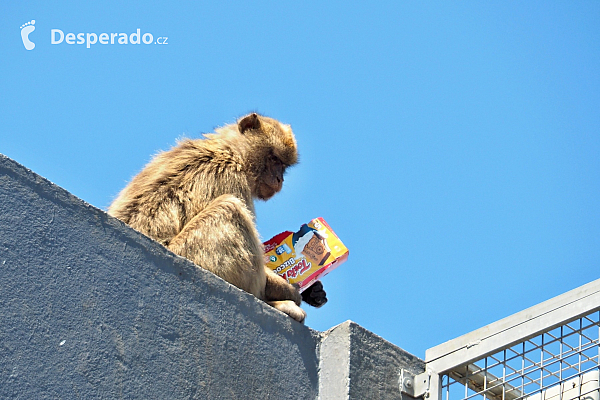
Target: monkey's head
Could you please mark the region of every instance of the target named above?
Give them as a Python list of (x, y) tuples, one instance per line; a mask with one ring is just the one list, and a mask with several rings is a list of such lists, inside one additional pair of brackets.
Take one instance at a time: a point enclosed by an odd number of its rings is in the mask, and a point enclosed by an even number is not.
[(237, 124), (239, 133), (245, 137), (249, 145), (249, 150), (247, 158), (253, 197), (266, 201), (282, 189), (286, 169), (298, 162), (298, 157), (296, 141), (290, 126), (271, 118), (252, 113), (240, 119)]

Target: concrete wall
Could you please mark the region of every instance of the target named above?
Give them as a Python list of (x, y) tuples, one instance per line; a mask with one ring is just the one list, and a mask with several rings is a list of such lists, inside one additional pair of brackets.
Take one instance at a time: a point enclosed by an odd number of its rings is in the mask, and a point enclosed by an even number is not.
[(399, 382), (400, 369), (403, 368), (415, 374), (419, 374), (425, 370), (425, 364), (422, 360), (406, 352), (353, 322), (348, 321), (323, 333), (320, 346), (319, 398), (328, 400), (349, 399), (400, 399)]
[(399, 398), (398, 381), (399, 367), (423, 371), (423, 362), (350, 321), (323, 333), (311, 330), (210, 273), (171, 253), (162, 246), (0, 154), (0, 398), (69, 398), (328, 399), (376, 399)]

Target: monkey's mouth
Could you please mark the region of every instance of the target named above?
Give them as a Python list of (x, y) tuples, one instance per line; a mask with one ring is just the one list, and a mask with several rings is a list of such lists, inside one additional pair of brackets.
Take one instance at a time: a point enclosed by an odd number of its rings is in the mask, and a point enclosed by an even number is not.
[(267, 200), (274, 196), (275, 194), (281, 190), (282, 185), (281, 183), (277, 184), (270, 185), (266, 183), (261, 183), (263, 184), (259, 185), (258, 190), (257, 197), (262, 200)]

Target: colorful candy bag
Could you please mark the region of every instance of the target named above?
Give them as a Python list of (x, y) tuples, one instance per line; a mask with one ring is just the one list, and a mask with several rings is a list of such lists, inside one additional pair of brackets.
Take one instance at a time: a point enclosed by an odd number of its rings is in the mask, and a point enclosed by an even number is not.
[(299, 231), (295, 232), (285, 231), (264, 242), (266, 265), (292, 284), (298, 284), (301, 292), (347, 260), (349, 251), (325, 221), (321, 218), (315, 218), (307, 224), (302, 225)]

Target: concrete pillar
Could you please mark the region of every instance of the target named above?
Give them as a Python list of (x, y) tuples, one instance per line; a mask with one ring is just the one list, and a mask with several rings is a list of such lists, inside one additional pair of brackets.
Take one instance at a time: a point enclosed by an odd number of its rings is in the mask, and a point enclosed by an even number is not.
[(380, 337), (351, 321), (347, 321), (323, 333), (320, 346), (320, 361), (319, 400), (400, 399), (399, 377), (400, 369), (404, 368), (415, 374), (423, 372), (425, 368), (424, 362), (420, 359), (390, 343)]

